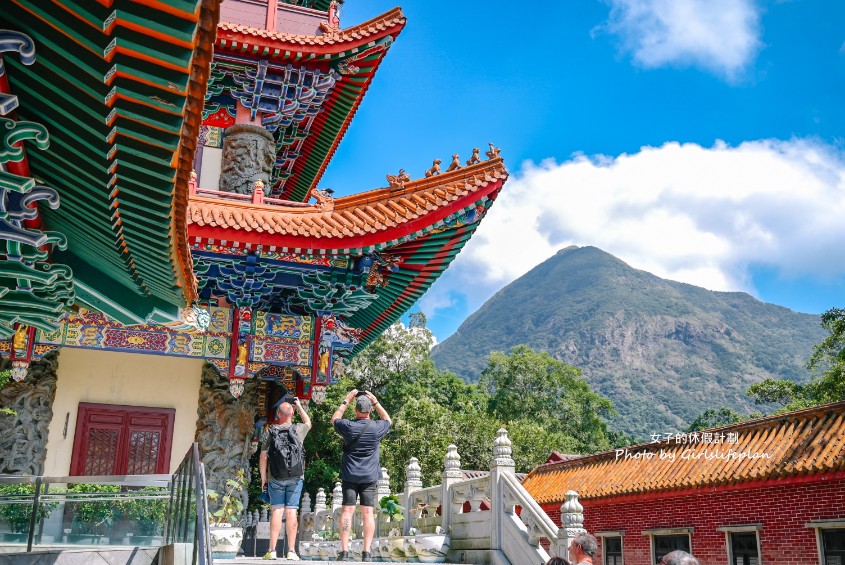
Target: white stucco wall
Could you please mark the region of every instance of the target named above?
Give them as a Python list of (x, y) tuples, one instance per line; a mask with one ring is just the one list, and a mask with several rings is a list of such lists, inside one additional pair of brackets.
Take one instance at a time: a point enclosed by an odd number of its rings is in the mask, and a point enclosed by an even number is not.
[[(174, 471), (194, 440), (203, 359), (198, 359), (68, 348), (62, 348), (59, 357), (57, 388), (49, 431), (44, 475), (49, 476), (64, 476), (69, 475), (79, 402), (86, 402), (176, 409), (170, 463), (170, 472)], [(67, 420), (67, 433), (63, 432)]]

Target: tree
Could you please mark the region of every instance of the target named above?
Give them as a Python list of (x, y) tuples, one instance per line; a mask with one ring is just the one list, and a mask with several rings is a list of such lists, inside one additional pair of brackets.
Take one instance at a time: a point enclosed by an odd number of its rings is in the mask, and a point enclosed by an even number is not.
[(815, 372), (821, 376), (804, 387), (809, 397), (818, 403), (825, 403), (845, 400), (845, 309), (833, 308), (822, 314), (821, 326), (830, 332), (829, 336), (819, 344), (814, 347), (814, 352), (807, 365), (809, 369)]
[(580, 452), (592, 452), (610, 448), (605, 418), (615, 413), (610, 400), (592, 391), (578, 369), (556, 360), (546, 353), (535, 352), (525, 345), (513, 347), (509, 356), (499, 352), (492, 353), (487, 368), (482, 372), (480, 385), (489, 395), (489, 412), (504, 423), (525, 419), (535, 422), (554, 432), (560, 432), (576, 440), (575, 448)]
[(591, 391), (578, 370), (524, 346), (514, 348), (509, 357), (501, 353), (492, 354), (481, 386), (467, 383), (452, 373), (437, 370), (428, 356), (432, 340), (431, 333), (424, 327), (425, 317), (413, 316), (410, 328), (396, 323), (378, 338), (351, 363), (344, 379), (329, 389), (326, 401), (320, 405), (312, 405), (313, 428), (306, 438), (306, 490), (314, 494), (319, 486), (330, 490), (340, 471), (341, 443), (330, 425), (331, 414), (349, 389), (370, 390), (375, 393), (393, 420), (392, 431), (381, 445), (381, 464), (389, 470), (393, 493), (404, 489), (405, 469), (411, 457), (419, 459), (424, 486), (441, 483), (446, 447), (454, 442), (461, 457), (461, 468), (469, 470), (488, 470), (493, 455), (492, 448), (498, 428), (506, 427), (513, 442), (513, 455), (517, 472), (526, 472), (544, 461), (552, 450), (583, 453), (610, 448), (604, 416), (613, 412), (610, 401)]
[(845, 400), (845, 309), (833, 308), (821, 315), (821, 326), (831, 333), (821, 343), (816, 345), (807, 366), (817, 377), (803, 385), (780, 379), (767, 379), (750, 387), (747, 394), (754, 399), (755, 404), (774, 403), (782, 405), (778, 412), (786, 412), (832, 402)]
[(434, 341), (432, 334), (424, 325), (425, 321), (424, 314), (412, 315), (412, 326), (407, 328), (399, 322), (391, 326), (352, 361), (347, 369), (347, 373), (361, 390), (377, 391), (381, 389), (397, 376), (427, 358)]
[(761, 414), (755, 413), (748, 415), (741, 414), (729, 408), (723, 407), (715, 409), (708, 409), (701, 413), (690, 425), (685, 431), (689, 433), (707, 429), (725, 426), (761, 417)]

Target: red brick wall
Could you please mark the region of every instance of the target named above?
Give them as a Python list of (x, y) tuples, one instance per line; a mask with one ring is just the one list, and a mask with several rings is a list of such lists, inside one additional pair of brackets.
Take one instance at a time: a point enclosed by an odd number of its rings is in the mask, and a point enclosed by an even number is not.
[[(845, 477), (836, 479), (816, 482), (780, 481), (774, 486), (758, 486), (741, 488), (719, 487), (687, 491), (665, 495), (650, 495), (620, 498), (615, 501), (583, 501), (586, 530), (592, 532), (623, 530), (623, 557), (625, 565), (651, 565), (650, 537), (641, 534), (644, 530), (692, 527), (691, 543), (692, 553), (705, 565), (728, 565), (725, 533), (716, 530), (721, 526), (744, 524), (763, 524), (759, 533), (763, 563), (782, 565), (807, 565), (819, 563), (815, 530), (803, 527), (814, 520), (845, 519)], [(560, 504), (547, 504), (542, 507), (556, 523), (560, 524)], [(602, 563), (600, 554), (595, 562)]]

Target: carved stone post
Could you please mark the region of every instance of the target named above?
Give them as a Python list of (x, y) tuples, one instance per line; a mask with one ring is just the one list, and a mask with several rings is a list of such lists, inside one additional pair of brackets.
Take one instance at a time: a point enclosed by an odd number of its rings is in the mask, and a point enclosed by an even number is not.
[(406, 474), (405, 489), (401, 496), (401, 503), (405, 508), (405, 519), (403, 535), (408, 535), (410, 529), (413, 525), (414, 508), (412, 508), (412, 494), (416, 491), (422, 489), (421, 470), (418, 459), (413, 457), (406, 468)]
[(390, 496), (390, 478), (386, 467), (381, 467), (381, 478), (377, 481), (376, 512), (375, 518), (376, 524), (376, 536), (381, 536), (387, 534), (388, 529), (384, 527), (387, 526), (386, 517), (379, 510), (379, 504), (383, 498)]
[(316, 496), (314, 512), (315, 512), (315, 530), (317, 532), (326, 530), (327, 515), (326, 496), (325, 490), (323, 488), (319, 488)]
[(237, 124), (226, 129), (224, 138), (219, 187), (221, 191), (238, 193), (248, 195), (252, 194), (255, 182), (259, 180), (268, 185), (275, 160), (275, 141), (272, 134), (260, 126), (245, 124)]
[(331, 511), (332, 529), (337, 532), (339, 532), (340, 518), (342, 511), (342, 506), (343, 492), (341, 482), (336, 482), (333, 489), (331, 497)]
[(333, 511), (337, 509), (342, 507), (342, 497), (343, 493), (341, 483), (336, 481), (332, 493), (331, 503), (331, 507)]
[(449, 490), (451, 485), (461, 480), (463, 476), (460, 466), (460, 456), (455, 445), (452, 444), (447, 447), (447, 452), (445, 456), (441, 496), (441, 519), (443, 531), (450, 534), (451, 515), (455, 512)]
[(301, 507), (299, 515), (299, 524), (300, 540), (305, 541), (311, 541), (314, 528), (314, 522), (310, 495), (307, 491), (303, 493), (301, 500)]
[(511, 457), (512, 453), (511, 442), (505, 429), (501, 428), (497, 433), (497, 437), (494, 441), (493, 450), (493, 457), (490, 470), (491, 506), (491, 550), (502, 550), (503, 526), (506, 508), (502, 475), (515, 473), (515, 463)]
[(578, 499), (578, 493), (573, 490), (565, 492), (565, 501), (560, 508), (561, 516), (561, 527), (558, 532), (558, 538), (557, 542), (558, 550), (557, 555), (565, 555), (568, 547), (571, 541), (578, 533), (586, 531), (583, 526), (584, 519), (583, 508)]

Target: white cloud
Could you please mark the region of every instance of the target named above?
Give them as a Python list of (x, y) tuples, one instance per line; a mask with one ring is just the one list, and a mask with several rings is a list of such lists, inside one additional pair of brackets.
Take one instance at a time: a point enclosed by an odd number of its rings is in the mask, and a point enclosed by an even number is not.
[(759, 37), (759, 12), (753, 0), (609, 0), (612, 7), (606, 29), (621, 38), (623, 50), (631, 53), (637, 62), (647, 68), (675, 65), (701, 67), (731, 80), (736, 79), (753, 59), (761, 45)]
[(732, 147), (720, 142), (711, 148), (674, 142), (614, 158), (577, 156), (561, 165), (550, 160), (537, 165), (528, 163), (511, 178), (474, 236), (450, 268), (423, 299), (420, 307), (430, 315), (449, 306), (459, 294), (465, 296), (470, 313), (500, 288), (569, 245), (595, 245), (633, 266), (666, 278), (717, 290), (740, 290), (755, 294), (748, 267), (767, 264), (786, 277), (810, 276), (824, 281), (845, 276), (845, 155), (837, 149), (811, 140), (760, 140)]

